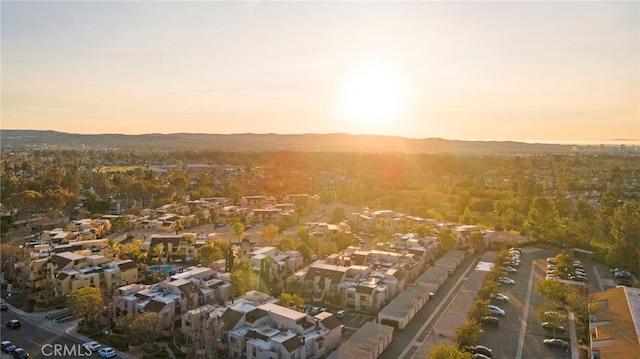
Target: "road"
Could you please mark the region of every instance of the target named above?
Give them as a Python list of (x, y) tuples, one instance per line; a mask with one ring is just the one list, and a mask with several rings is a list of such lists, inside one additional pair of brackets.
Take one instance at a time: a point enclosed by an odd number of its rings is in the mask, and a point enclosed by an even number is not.
[[(438, 318), (442, 315), (451, 301), (455, 296), (451, 295), (458, 290), (462, 284), (463, 277), (461, 278), (470, 266), (474, 266), (481, 255), (475, 254), (468, 257), (462, 262), (458, 268), (445, 282), (438, 290), (434, 298), (428, 301), (407, 326), (402, 330), (398, 330), (394, 331), (394, 339), (391, 345), (383, 352), (379, 358), (386, 359), (411, 358), (417, 347), (414, 345), (417, 340), (423, 340), (426, 335), (433, 327)], [(415, 348), (412, 350), (405, 350), (408, 348)]]
[[(34, 359), (45, 358), (77, 358), (98, 357), (97, 352), (88, 357), (87, 354), (81, 346), (82, 342), (72, 337), (44, 329), (31, 323), (23, 318), (10, 311), (2, 312), (2, 322), (4, 323), (13, 319), (19, 319), (22, 324), (21, 328), (15, 330), (7, 329), (3, 325), (0, 331), (0, 336), (3, 340), (9, 340), (15, 345), (24, 349), (30, 354), (30, 358)], [(2, 358), (13, 358), (11, 354), (2, 353)], [(58, 345), (59, 349), (58, 354), (54, 353), (54, 345)], [(67, 348), (66, 354), (61, 350)], [(73, 353), (77, 355), (69, 355)]]

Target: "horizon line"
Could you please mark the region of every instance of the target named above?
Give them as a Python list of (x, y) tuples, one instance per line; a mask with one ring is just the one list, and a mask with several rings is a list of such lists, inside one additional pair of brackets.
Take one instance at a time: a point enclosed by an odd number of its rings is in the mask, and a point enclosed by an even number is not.
[(179, 135), (183, 134), (190, 135), (222, 135), (226, 136), (241, 135), (254, 135), (258, 136), (263, 135), (286, 136), (325, 135), (339, 135), (358, 136), (385, 137), (412, 140), (436, 140), (455, 141), (478, 142), (515, 142), (531, 144), (581, 145), (599, 145), (603, 144), (620, 145), (625, 144), (640, 145), (640, 138), (636, 139), (629, 138), (600, 139), (506, 139), (469, 139), (434, 137), (408, 137), (396, 135), (392, 135), (369, 133), (328, 132), (323, 133), (319, 132), (297, 133), (276, 133), (272, 132), (266, 133), (242, 132), (232, 133), (183, 132), (171, 132), (125, 133), (110, 132), (98, 133), (79, 133), (69, 132), (51, 129), (4, 129), (0, 128), (0, 133), (4, 131), (25, 131), (54, 132), (63, 134), (87, 136), (101, 136), (110, 135), (133, 136), (160, 135)]

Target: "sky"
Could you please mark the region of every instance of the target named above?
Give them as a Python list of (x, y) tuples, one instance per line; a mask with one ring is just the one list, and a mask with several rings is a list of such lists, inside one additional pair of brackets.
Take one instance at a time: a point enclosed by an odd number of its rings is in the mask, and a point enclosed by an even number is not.
[(640, 141), (640, 2), (596, 1), (496, 1), (403, 2), (331, 1), (249, 2), (93, 1), (1, 1), (1, 129), (36, 129), (80, 133), (279, 133), (283, 134), (324, 133), (378, 134), (417, 138), (562, 142), (594, 142), (616, 139)]

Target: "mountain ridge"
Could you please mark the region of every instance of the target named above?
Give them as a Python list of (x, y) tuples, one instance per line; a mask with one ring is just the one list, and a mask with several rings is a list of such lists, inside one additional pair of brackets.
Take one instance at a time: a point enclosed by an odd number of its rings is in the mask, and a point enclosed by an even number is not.
[(0, 130), (0, 139), (3, 151), (24, 148), (66, 148), (142, 150), (166, 151), (175, 150), (202, 150), (240, 152), (283, 151), (364, 152), (383, 152), (484, 154), (571, 153), (572, 145), (533, 143), (513, 141), (473, 141), (432, 138), (415, 139), (396, 136), (337, 133), (322, 134), (314, 133), (300, 134), (248, 133), (226, 134), (190, 133), (179, 133), (163, 134), (159, 133), (139, 134), (78, 134), (48, 130)]

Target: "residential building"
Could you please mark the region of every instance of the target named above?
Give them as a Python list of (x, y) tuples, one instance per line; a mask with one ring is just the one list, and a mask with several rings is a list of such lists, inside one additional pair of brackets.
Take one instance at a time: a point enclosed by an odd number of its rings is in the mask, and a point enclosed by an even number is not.
[(338, 348), (342, 340), (342, 328), (339, 320), (330, 313), (324, 312), (312, 317), (304, 313), (270, 303), (255, 307), (242, 302), (228, 308), (223, 315), (224, 328), (223, 332), (227, 337), (229, 358), (257, 358), (261, 359), (276, 358), (293, 359), (320, 358), (325, 357)]
[(623, 359), (637, 358), (640, 351), (640, 289), (622, 286), (595, 293), (589, 298), (589, 325), (591, 353), (591, 359), (606, 359), (610, 358)]
[[(52, 276), (54, 283), (54, 293), (58, 296), (65, 295), (77, 289), (91, 286), (103, 289), (109, 292), (122, 285), (138, 282), (138, 268), (134, 261), (128, 260), (119, 261), (99, 255), (93, 254), (89, 251), (80, 251), (78, 252), (65, 252), (53, 254), (47, 261), (46, 267), (40, 267), (39, 271), (45, 270)], [(34, 262), (40, 265), (42, 260)]]

